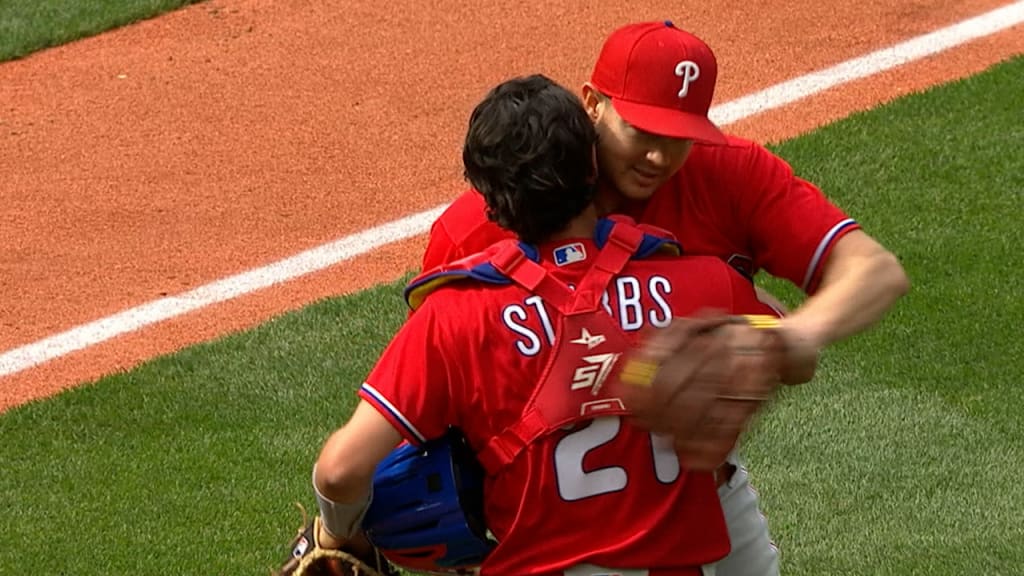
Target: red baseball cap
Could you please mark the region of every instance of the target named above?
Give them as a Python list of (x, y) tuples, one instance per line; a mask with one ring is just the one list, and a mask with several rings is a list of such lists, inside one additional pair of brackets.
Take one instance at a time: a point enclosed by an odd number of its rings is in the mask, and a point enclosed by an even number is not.
[(699, 38), (674, 26), (671, 21), (630, 24), (615, 30), (606, 40), (593, 70), (590, 83), (600, 92), (611, 98), (614, 108), (625, 121), (639, 129), (655, 134), (715, 144), (726, 144), (726, 136), (706, 117), (712, 101), (717, 75), (717, 61), (710, 47)]

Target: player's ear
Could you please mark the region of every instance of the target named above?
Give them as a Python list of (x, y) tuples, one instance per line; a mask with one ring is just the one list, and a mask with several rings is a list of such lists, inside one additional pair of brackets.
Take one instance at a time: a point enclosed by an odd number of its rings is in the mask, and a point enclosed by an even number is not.
[(596, 122), (600, 119), (602, 105), (606, 98), (599, 92), (588, 82), (583, 84), (581, 91), (582, 101), (587, 112), (592, 121)]

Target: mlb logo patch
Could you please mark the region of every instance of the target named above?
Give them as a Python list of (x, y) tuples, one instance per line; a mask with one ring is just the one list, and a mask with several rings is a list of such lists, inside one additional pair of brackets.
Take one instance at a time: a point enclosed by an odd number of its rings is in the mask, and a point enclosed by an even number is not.
[(556, 248), (553, 253), (555, 262), (558, 266), (562, 266), (586, 260), (585, 246), (581, 243), (573, 243)]

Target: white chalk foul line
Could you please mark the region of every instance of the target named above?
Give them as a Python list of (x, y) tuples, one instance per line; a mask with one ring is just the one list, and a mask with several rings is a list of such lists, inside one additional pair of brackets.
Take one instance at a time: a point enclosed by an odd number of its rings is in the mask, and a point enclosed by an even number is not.
[(837, 86), (889, 70), (910, 62), (930, 56), (982, 37), (994, 34), (1024, 22), (1024, 2), (1016, 2), (981, 15), (841, 63), (834, 66), (789, 80), (713, 108), (709, 115), (715, 122), (725, 126), (762, 112), (778, 108)]
[[(71, 329), (0, 354), (0, 377), (8, 376), (130, 332), (218, 303), (317, 272), (389, 244), (428, 232), (431, 224), (449, 204), (440, 206), (345, 237), (271, 264), (213, 282), (176, 296), (159, 299)], [(789, 104), (848, 82), (867, 77), (1024, 23), (1024, 1), (1019, 1), (949, 26), (813, 73), (807, 74), (712, 108), (709, 116), (722, 126)]]
[(446, 206), (439, 207), (375, 227), (314, 248), (271, 264), (213, 282), (176, 296), (162, 298), (74, 328), (21, 347), (13, 349), (0, 355), (0, 377), (12, 374), (116, 337), (214, 304), (232, 299), (321, 270), (381, 247), (428, 231), (431, 223), (439, 216)]

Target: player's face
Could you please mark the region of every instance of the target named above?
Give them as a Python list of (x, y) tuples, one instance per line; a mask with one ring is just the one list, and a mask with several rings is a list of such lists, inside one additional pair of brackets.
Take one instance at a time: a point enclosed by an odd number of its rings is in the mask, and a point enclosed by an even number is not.
[(608, 99), (595, 102), (593, 109), (589, 106), (599, 137), (597, 145), (599, 168), (602, 180), (629, 200), (645, 200), (682, 167), (692, 147), (692, 141), (661, 136), (640, 130), (632, 126), (620, 117)]

